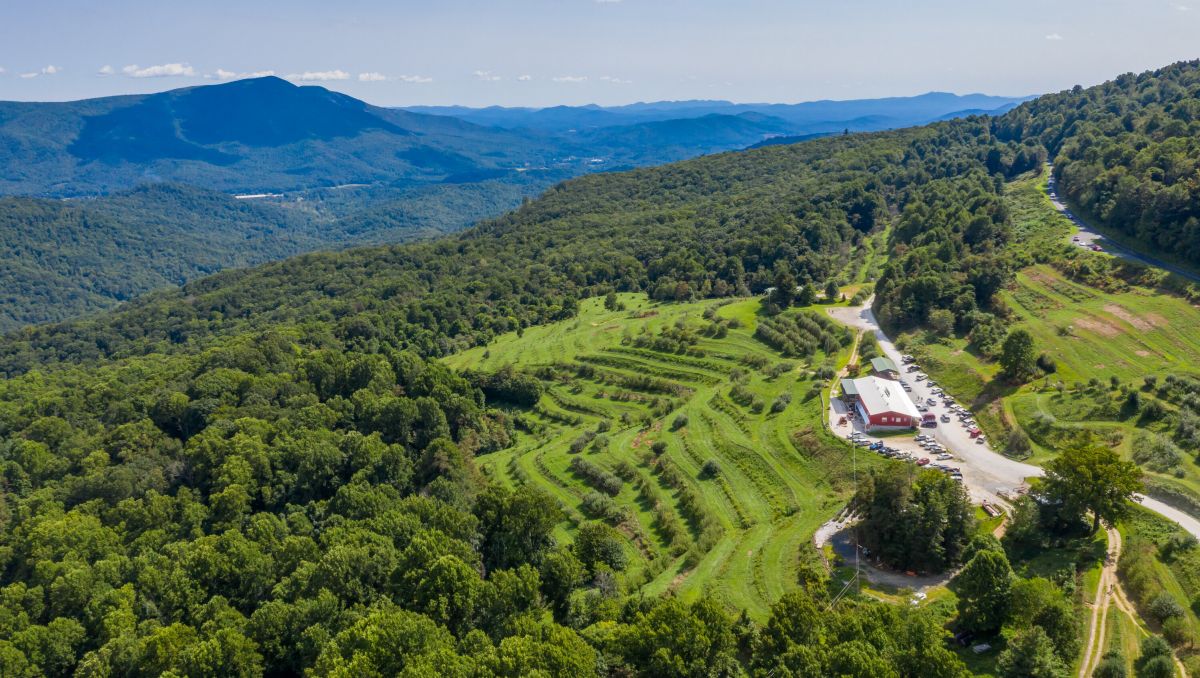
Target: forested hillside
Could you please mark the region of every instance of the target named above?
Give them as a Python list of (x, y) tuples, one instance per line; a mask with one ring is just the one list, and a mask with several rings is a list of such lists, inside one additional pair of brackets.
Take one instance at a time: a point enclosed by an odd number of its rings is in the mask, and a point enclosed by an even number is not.
[(1139, 74), (1126, 74), (1096, 87), (1075, 89), (1035, 99), (996, 119), (993, 128), (999, 138), (1009, 140), (1033, 140), (1045, 146), (1054, 158), (1062, 192), (1086, 213), (1131, 238), (1194, 263), (1200, 261), (1200, 61), (1190, 61)]
[[(935, 275), (959, 280), (959, 265), (984, 265), (993, 255), (993, 240), (1004, 237), (1003, 214), (993, 208), (999, 184), (981, 168), (993, 144), (985, 121), (975, 119), (895, 132), (848, 136), (710, 157), (657, 168), (585, 177), (562, 184), (510, 214), (454, 237), (413, 245), (308, 255), (250, 270), (226, 272), (170, 292), (153, 295), (111, 315), (67, 325), (35, 327), (12, 335), (2, 345), (4, 371), (15, 373), (56, 360), (78, 361), (158, 350), (192, 350), (213, 336), (299, 322), (348, 339), (361, 335), (377, 343), (436, 356), (479, 344), (511, 328), (570, 317), (579, 299), (609, 290), (648, 291), (656, 300), (757, 293), (783, 279), (822, 281), (845, 267), (866, 234), (883, 225), (890, 213), (952, 185), (971, 201), (965, 209), (945, 214), (946, 231), (956, 239), (950, 246), (971, 256), (945, 262)], [(936, 303), (966, 302), (957, 291)], [(968, 241), (962, 237), (972, 221), (980, 222)]]
[[(569, 181), (504, 216), (438, 241), (301, 256), (251, 269), (223, 272), (83, 321), (23, 329), (0, 340), (0, 345), (0, 582), (0, 675), (462, 675), (738, 675), (963, 676), (968, 670), (948, 646), (943, 614), (840, 595), (818, 563), (789, 561), (792, 582), (740, 582), (765, 604), (751, 616), (745, 603), (696, 590), (690, 598), (650, 595), (625, 567), (631, 551), (651, 562), (650, 545), (604, 520), (568, 514), (560, 495), (508, 474), (512, 487), (486, 477), (477, 458), (510, 450), (518, 432), (536, 439), (546, 431), (523, 412), (552, 382), (555, 396), (572, 403), (571, 385), (629, 399), (624, 435), (681, 449), (687, 443), (664, 438), (691, 426), (680, 405), (726, 375), (740, 378), (731, 401), (783, 395), (761, 372), (777, 352), (835, 355), (845, 349), (836, 332), (792, 311), (768, 324), (813, 348), (734, 330), (731, 317), (679, 318), (629, 340), (629, 353), (585, 375), (574, 365), (549, 365), (536, 376), (489, 363), (489, 343), (503, 333), (511, 350), (529, 327), (553, 322), (574, 336), (583, 299), (602, 295), (620, 313), (618, 292), (640, 292), (659, 303), (763, 294), (764, 315), (789, 307), (796, 289), (867, 276), (862, 252), (879, 244), (889, 257), (876, 286), (878, 314), (891, 325), (921, 324), (941, 311), (973, 334), (1003, 330), (1004, 309), (995, 296), (1015, 274), (1012, 225), (1003, 200), (1004, 178), (1039, 165), (1046, 151), (1028, 138), (999, 139), (989, 118), (972, 118), (901, 131), (836, 137)], [(747, 418), (711, 394), (687, 411), (710, 416), (696, 430), (732, 427), (724, 440), (752, 442), (752, 426), (781, 438), (796, 457), (779, 466), (737, 450), (717, 450), (754, 489), (722, 516), (758, 540), (798, 516), (809, 525), (826, 516), (799, 488), (837, 486), (838, 478), (815, 457), (831, 439), (821, 430), (797, 431), (765, 411)], [(1062, 665), (1071, 644), (1052, 645), (1042, 627), (1071, 638), (1076, 626), (1050, 579), (1030, 579), (1031, 657)], [(554, 439), (556, 458), (530, 455), (530, 463), (561, 463), (569, 453), (574, 477), (619, 496), (624, 478), (600, 464), (598, 434), (573, 453)], [(990, 580), (1013, 584), (1006, 559), (989, 534), (970, 542), (975, 587), (988, 595)], [(662, 511), (654, 543), (706, 539), (703, 520), (686, 525)], [(786, 375), (782, 383), (809, 384), (811, 408), (831, 365)], [(434, 359), (472, 348), (476, 369), (458, 374)], [(1001, 624), (968, 606), (964, 617), (988, 633)], [(605, 516), (605, 497), (596, 496), (588, 510)], [(656, 504), (649, 498), (631, 509), (650, 514)], [(587, 350), (581, 358), (605, 361), (605, 352)], [(723, 479), (720, 464), (701, 472)]]
[(31, 323), (62, 320), (116, 305), (152, 289), (174, 285), (233, 266), (247, 266), (307, 251), (326, 241), (317, 220), (303, 213), (237, 201), (222, 194), (173, 185), (153, 185), (99, 200), (69, 202), (23, 198), (0, 198), (0, 247), (7, 255), (0, 259), (0, 283), (5, 291), (0, 299), (0, 330), (9, 331)]
[(552, 183), (559, 173), (523, 177), (521, 181), (487, 181), (394, 189), (367, 187), (306, 192), (301, 198), (242, 200), (217, 192), (176, 184), (152, 184), (98, 198), (64, 201), (16, 197), (0, 198), (0, 282), (0, 333), (28, 325), (71, 319), (114, 306), (155, 289), (174, 287), (224, 269), (250, 266), (316, 250), (337, 250), (356, 245), (398, 243), (454, 232), (516, 205)]

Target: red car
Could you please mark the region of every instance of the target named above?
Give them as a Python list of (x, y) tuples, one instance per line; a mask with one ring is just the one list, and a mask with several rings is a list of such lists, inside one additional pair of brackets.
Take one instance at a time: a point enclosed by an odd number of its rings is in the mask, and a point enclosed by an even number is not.
[(930, 460), (926, 458), (922, 458), (915, 463), (920, 466), (924, 466), (929, 464)]

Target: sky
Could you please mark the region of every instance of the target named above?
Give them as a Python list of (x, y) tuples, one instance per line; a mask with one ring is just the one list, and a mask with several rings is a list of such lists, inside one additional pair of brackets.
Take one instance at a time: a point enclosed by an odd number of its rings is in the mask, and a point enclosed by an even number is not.
[(66, 100), (164, 90), (268, 73), (302, 84), (319, 84), (382, 106), (437, 104), (532, 106), (627, 103), (652, 100), (721, 99), (743, 102), (790, 102), (911, 95), (931, 91), (1020, 95), (1057, 91), (1200, 56), (1200, 0), (560, 0), (203, 0), (2, 0), (0, 8), (0, 99), (30, 101)]

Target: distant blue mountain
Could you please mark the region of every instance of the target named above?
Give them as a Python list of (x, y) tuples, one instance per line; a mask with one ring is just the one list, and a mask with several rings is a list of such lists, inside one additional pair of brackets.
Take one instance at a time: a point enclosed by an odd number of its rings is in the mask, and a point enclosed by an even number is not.
[[(403, 189), (427, 185), (514, 181), (528, 191), (563, 177), (589, 172), (649, 165), (748, 147), (773, 138), (883, 129), (919, 124), (969, 111), (991, 111), (1014, 105), (1020, 98), (932, 93), (914, 97), (790, 104), (741, 104), (710, 100), (645, 102), (621, 106), (559, 106), (546, 108), (380, 107), (316, 86), (297, 86), (279, 78), (267, 77), (146, 94), (57, 103), (0, 102), (0, 195), (73, 196), (107, 194), (150, 181), (167, 181), (231, 193), (304, 192), (352, 183)], [(530, 181), (530, 171), (545, 173)]]
[(951, 117), (962, 111), (992, 111), (1014, 106), (1032, 97), (1008, 97), (979, 94), (959, 95), (941, 92), (930, 92), (919, 96), (839, 101), (825, 100), (792, 104), (742, 103), (714, 100), (643, 102), (621, 106), (603, 107), (595, 105), (536, 108), (517, 108), (491, 107), (483, 108), (420, 106), (403, 109), (412, 112), (453, 117), (478, 124), (509, 129), (529, 129), (551, 132), (576, 131), (640, 123), (721, 115), (761, 114), (784, 121), (793, 126), (793, 133), (802, 134), (832, 130), (840, 124), (844, 130), (849, 123), (856, 123), (853, 132), (915, 125)]

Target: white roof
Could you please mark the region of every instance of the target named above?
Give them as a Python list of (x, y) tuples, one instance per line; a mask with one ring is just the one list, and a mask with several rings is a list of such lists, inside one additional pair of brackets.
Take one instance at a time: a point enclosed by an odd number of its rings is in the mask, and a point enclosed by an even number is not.
[(922, 416), (898, 382), (871, 376), (852, 380), (858, 392), (859, 399), (866, 411), (870, 414), (878, 414), (886, 412), (893, 412), (907, 415), (918, 419)]

